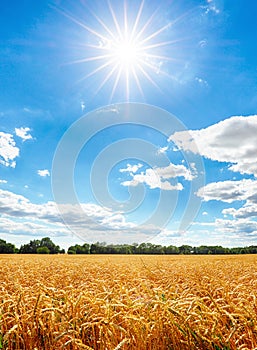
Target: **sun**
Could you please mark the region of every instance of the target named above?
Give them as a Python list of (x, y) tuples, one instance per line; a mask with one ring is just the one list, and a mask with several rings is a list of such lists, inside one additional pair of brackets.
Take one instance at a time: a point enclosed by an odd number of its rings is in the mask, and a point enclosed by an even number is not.
[(59, 9), (64, 15), (80, 26), (90, 34), (94, 41), (86, 44), (87, 56), (69, 63), (94, 63), (94, 68), (80, 80), (84, 80), (96, 75), (101, 75), (100, 83), (96, 90), (96, 95), (108, 82), (112, 82), (112, 86), (110, 94), (110, 101), (112, 101), (114, 95), (118, 88), (122, 88), (125, 92), (126, 100), (129, 101), (132, 87), (136, 86), (139, 91), (143, 95), (142, 81), (146, 81), (152, 85), (159, 89), (156, 77), (164, 73), (162, 69), (164, 62), (172, 60), (171, 56), (164, 55), (162, 51), (166, 47), (177, 42), (177, 40), (163, 40), (163, 34), (167, 32), (172, 25), (170, 22), (163, 26), (157, 27), (153, 24), (156, 12), (151, 13), (146, 19), (142, 19), (142, 14), (144, 10), (144, 0), (140, 4), (136, 12), (129, 15), (126, 1), (122, 4), (123, 8), (123, 15), (115, 11), (109, 1), (106, 5), (110, 19), (106, 21), (106, 16), (101, 16), (93, 12), (92, 14), (95, 20), (95, 26), (89, 26), (81, 20), (79, 20), (72, 15)]
[(115, 43), (114, 44), (112, 49), (113, 51), (113, 56), (121, 68), (130, 69), (130, 70), (139, 63), (140, 57), (140, 47), (137, 47), (137, 45), (127, 40), (122, 40)]

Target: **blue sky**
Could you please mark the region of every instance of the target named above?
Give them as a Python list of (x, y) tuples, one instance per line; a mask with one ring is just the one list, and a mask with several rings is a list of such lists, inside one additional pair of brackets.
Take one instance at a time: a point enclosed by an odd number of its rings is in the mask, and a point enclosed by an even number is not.
[(256, 18), (257, 6), (256, 2), (218, 0), (130, 1), (77, 1), (59, 0), (51, 1), (14, 0), (0, 3), (0, 237), (19, 246), (33, 239), (48, 236), (64, 248), (76, 243), (103, 241), (110, 243), (127, 243), (147, 241), (164, 244), (243, 246), (257, 244), (257, 167), (256, 163), (257, 145), (257, 79)]

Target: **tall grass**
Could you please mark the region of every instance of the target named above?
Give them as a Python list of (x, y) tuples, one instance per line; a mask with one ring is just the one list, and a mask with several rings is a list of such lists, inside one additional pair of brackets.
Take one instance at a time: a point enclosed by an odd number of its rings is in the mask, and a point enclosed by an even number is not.
[(257, 349), (257, 256), (140, 256), (2, 256), (0, 258), (1, 281), (0, 286), (0, 349), (16, 350), (83, 349), (115, 350), (122, 349), (152, 350), (171, 349), (231, 349), (236, 350)]

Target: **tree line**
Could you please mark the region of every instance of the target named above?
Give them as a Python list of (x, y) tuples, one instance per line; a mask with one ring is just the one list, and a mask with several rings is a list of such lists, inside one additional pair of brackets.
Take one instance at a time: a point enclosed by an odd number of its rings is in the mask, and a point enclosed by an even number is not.
[[(178, 255), (194, 255), (209, 254), (213, 255), (222, 254), (257, 254), (257, 246), (240, 247), (230, 248), (225, 248), (221, 246), (208, 246), (202, 245), (197, 247), (193, 247), (189, 245), (182, 245), (178, 247), (173, 245), (166, 246), (149, 243), (145, 243), (137, 244), (139, 243), (127, 244), (107, 244), (104, 242), (97, 242), (92, 244), (86, 243), (82, 245), (77, 244), (68, 248), (67, 253), (70, 254), (133, 254)], [(40, 240), (36, 239), (31, 241), (27, 244), (21, 245), (21, 248), (16, 248), (14, 244), (8, 243), (4, 240), (0, 238), (0, 254), (62, 254), (66, 253), (64, 249), (61, 249), (58, 245), (54, 244), (48, 236)]]

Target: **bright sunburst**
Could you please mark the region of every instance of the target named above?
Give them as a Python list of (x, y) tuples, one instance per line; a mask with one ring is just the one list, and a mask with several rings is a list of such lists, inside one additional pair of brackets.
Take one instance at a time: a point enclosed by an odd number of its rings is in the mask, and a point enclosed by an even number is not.
[(172, 24), (168, 23), (156, 29), (152, 24), (156, 13), (152, 13), (146, 20), (142, 20), (142, 14), (144, 10), (144, 1), (142, 1), (132, 19), (128, 14), (128, 10), (126, 2), (124, 2), (122, 16), (118, 16), (110, 2), (106, 6), (111, 18), (111, 24), (93, 12), (93, 15), (96, 21), (96, 29), (87, 25), (66, 12), (60, 11), (92, 35), (96, 43), (86, 44), (87, 48), (88, 56), (70, 63), (79, 63), (94, 62), (97, 66), (88, 74), (82, 80), (86, 79), (94, 75), (101, 74), (101, 81), (95, 93), (99, 92), (107, 82), (112, 82), (112, 86), (110, 96), (111, 101), (118, 87), (124, 89), (126, 93), (126, 99), (129, 101), (131, 86), (135, 84), (143, 96), (142, 80), (146, 81), (158, 88), (156, 76), (162, 73), (162, 66), (164, 61), (174, 60), (174, 58), (163, 55), (162, 51), (163, 47), (176, 43), (179, 40), (163, 40), (162, 35), (170, 28)]

